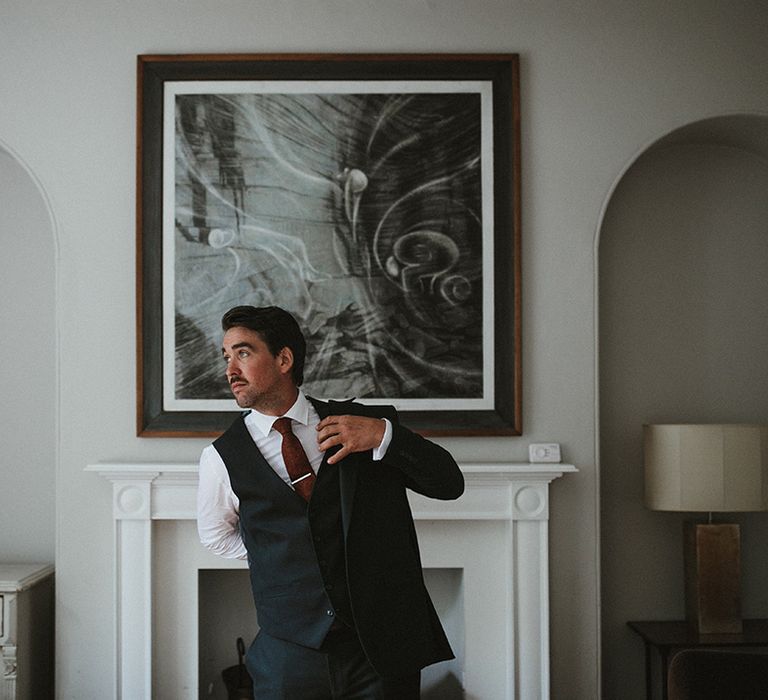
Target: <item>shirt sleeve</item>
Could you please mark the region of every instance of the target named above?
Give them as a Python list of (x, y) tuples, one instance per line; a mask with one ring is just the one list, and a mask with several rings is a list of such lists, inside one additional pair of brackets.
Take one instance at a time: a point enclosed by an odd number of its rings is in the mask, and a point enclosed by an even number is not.
[(392, 424), (387, 418), (381, 418), (385, 423), (385, 432), (380, 445), (372, 451), (372, 459), (375, 461), (381, 461), (385, 456), (392, 438)]
[(214, 553), (225, 558), (238, 559), (247, 559), (247, 553), (240, 533), (239, 516), (239, 500), (232, 490), (227, 470), (219, 454), (213, 446), (209, 445), (202, 452), (199, 465), (199, 480), (197, 498), (197, 526), (201, 544)]

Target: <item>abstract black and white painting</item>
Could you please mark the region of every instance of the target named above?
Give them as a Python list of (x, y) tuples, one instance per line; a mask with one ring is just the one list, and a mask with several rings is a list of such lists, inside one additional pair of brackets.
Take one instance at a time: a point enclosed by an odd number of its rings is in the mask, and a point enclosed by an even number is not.
[(492, 412), (497, 405), (495, 274), (504, 269), (495, 259), (494, 87), (492, 80), (421, 79), (413, 80), (165, 80), (162, 86), (162, 412), (217, 413), (237, 410), (225, 380), (221, 351), (221, 315), (234, 305), (281, 306), (294, 315), (308, 339), (304, 392), (319, 398), (347, 398), (393, 404), (401, 411)]

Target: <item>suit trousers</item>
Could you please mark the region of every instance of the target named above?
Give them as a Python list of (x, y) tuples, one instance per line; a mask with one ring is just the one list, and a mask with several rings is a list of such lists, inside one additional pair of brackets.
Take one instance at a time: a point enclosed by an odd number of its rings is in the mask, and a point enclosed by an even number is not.
[(417, 700), (420, 696), (420, 672), (401, 678), (382, 678), (375, 671), (366, 657), (355, 632), (349, 629), (331, 631), (320, 649), (314, 649), (278, 639), (260, 631), (247, 653), (245, 663), (253, 682), (254, 700)]

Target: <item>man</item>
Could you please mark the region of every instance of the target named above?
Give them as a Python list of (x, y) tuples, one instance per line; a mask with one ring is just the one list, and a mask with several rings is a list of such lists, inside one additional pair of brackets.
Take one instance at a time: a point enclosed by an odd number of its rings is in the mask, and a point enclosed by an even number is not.
[(399, 425), (395, 408), (312, 399), (301, 392), (306, 342), (293, 316), (278, 307), (238, 306), (223, 315), (223, 352), (227, 379), (240, 408), (249, 409), (201, 455), (198, 503), (198, 527), (202, 544), (224, 557), (247, 558), (260, 630), (245, 658), (258, 700), (407, 700), (419, 697), (420, 669), (454, 657), (423, 582), (416, 535), (405, 488), (439, 499), (456, 499), (464, 490), (463, 477), (453, 458), (444, 449)]

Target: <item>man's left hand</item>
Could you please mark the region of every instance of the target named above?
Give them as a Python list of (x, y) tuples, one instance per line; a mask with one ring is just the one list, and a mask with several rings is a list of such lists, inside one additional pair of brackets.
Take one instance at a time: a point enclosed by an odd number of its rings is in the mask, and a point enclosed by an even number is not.
[(351, 453), (362, 452), (376, 448), (381, 444), (385, 430), (385, 422), (381, 419), (372, 417), (348, 415), (331, 415), (318, 422), (317, 429), (318, 444), (321, 451), (325, 451), (337, 445), (341, 445), (341, 449), (327, 459), (329, 464), (336, 463)]

